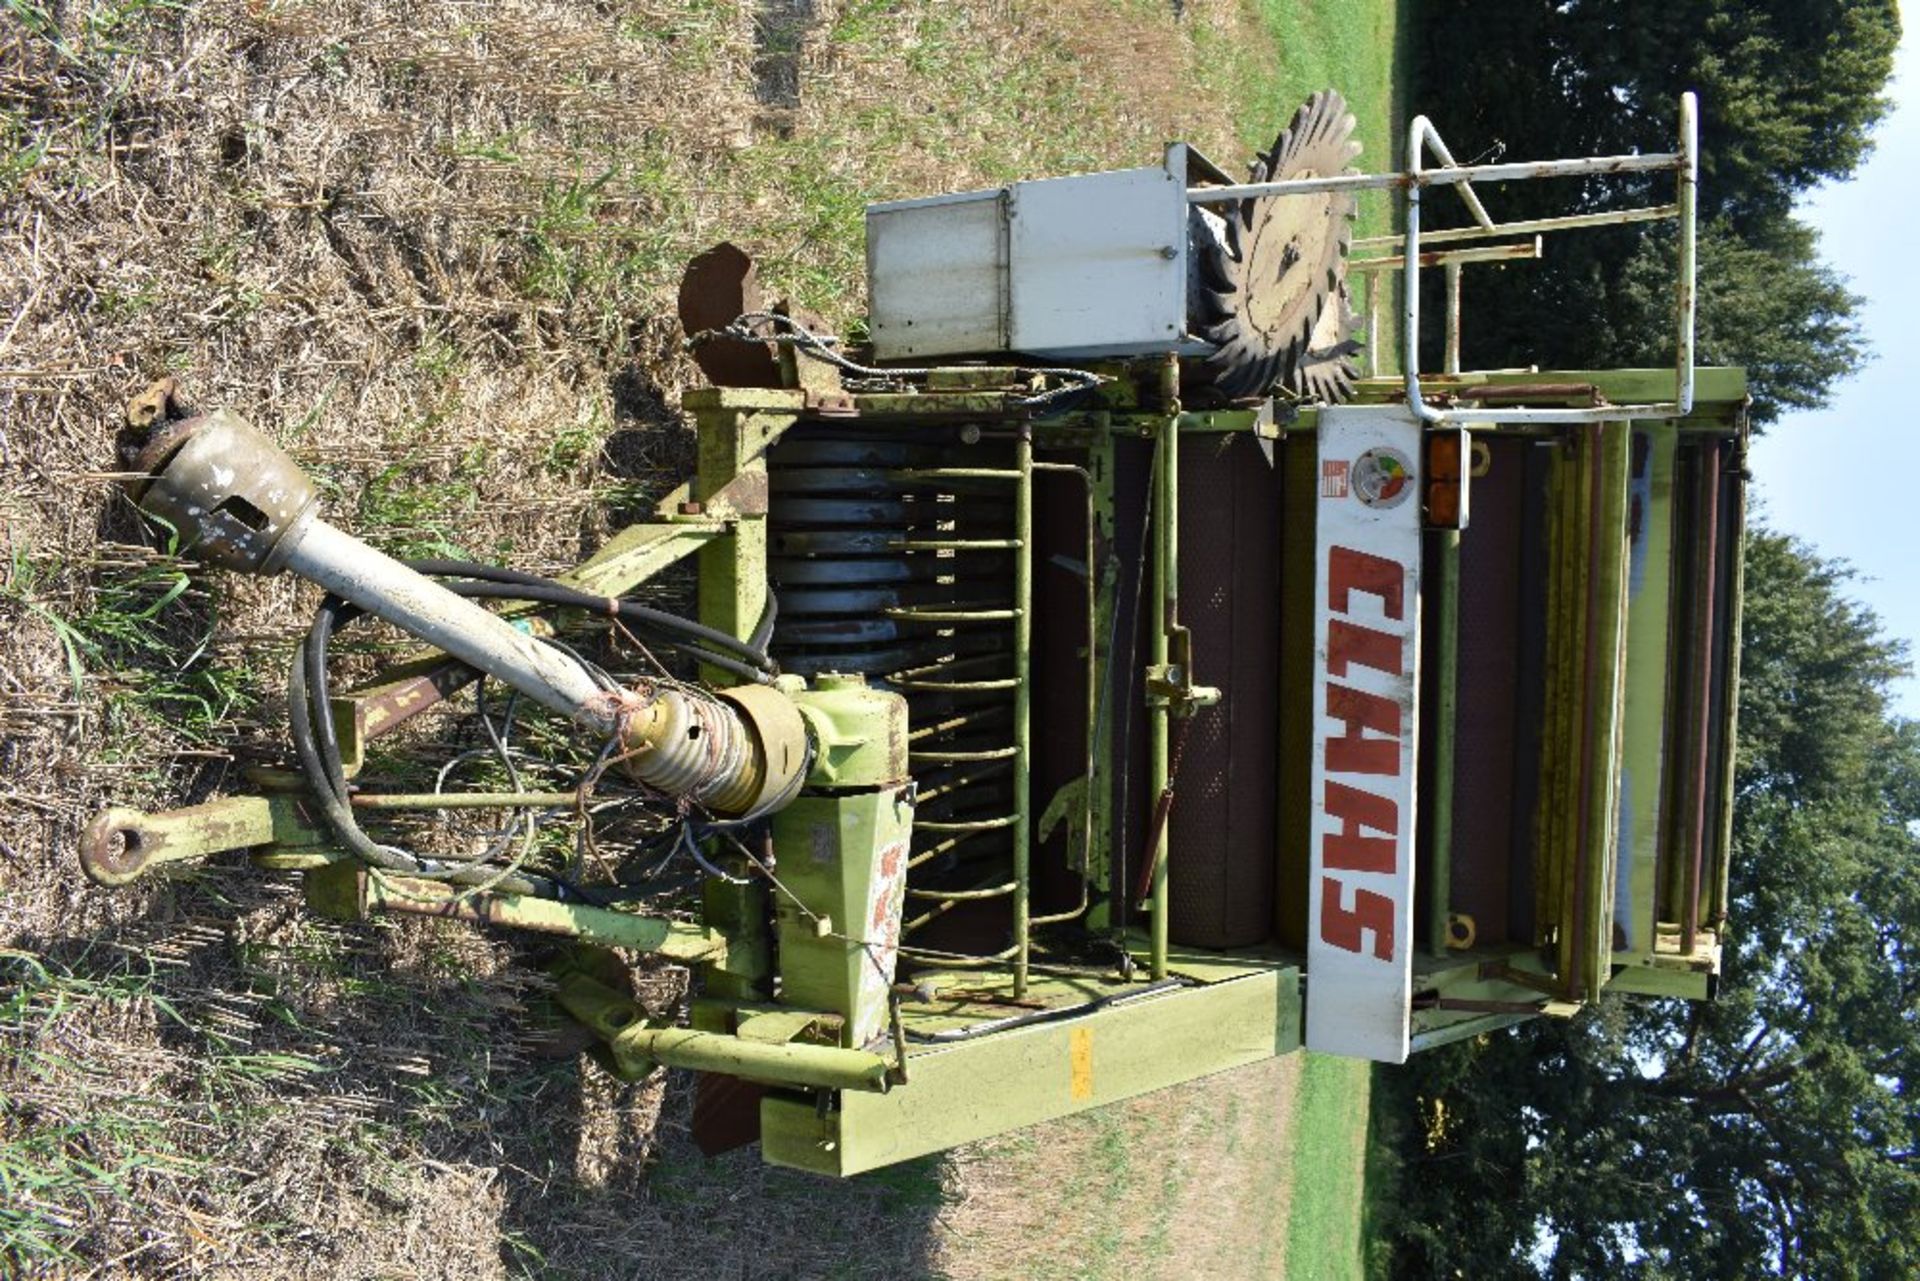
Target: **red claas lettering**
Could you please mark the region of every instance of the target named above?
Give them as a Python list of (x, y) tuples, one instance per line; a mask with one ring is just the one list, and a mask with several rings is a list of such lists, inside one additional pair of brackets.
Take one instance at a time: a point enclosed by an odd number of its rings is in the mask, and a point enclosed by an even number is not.
[[(1321, 940), (1342, 950), (1390, 961), (1394, 955), (1396, 907), (1392, 897), (1346, 885), (1334, 872), (1395, 874), (1401, 845), (1400, 808), (1393, 795), (1402, 780), (1404, 709), (1396, 699), (1346, 684), (1328, 683), (1323, 713), (1342, 724), (1340, 733), (1326, 737), (1322, 809), (1328, 824), (1322, 835)], [(1335, 614), (1349, 613), (1356, 595), (1374, 596), (1387, 620), (1405, 619), (1406, 570), (1399, 562), (1338, 545), (1329, 550), (1328, 607)], [(1361, 668), (1399, 679), (1407, 672), (1409, 637), (1334, 616), (1328, 626), (1327, 667), (1330, 676), (1353, 678)], [(1376, 779), (1388, 795), (1367, 788), (1367, 780)]]

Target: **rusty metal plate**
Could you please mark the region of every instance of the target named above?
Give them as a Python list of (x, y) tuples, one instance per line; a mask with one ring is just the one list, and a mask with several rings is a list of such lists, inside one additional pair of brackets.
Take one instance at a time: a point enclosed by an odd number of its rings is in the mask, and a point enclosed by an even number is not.
[[(723, 328), (745, 313), (764, 310), (764, 301), (752, 258), (737, 246), (724, 242), (692, 259), (683, 275), (678, 297), (678, 315), (688, 336)], [(716, 341), (696, 345), (692, 355), (709, 382), (716, 387), (779, 388), (782, 383), (774, 345), (735, 341)]]

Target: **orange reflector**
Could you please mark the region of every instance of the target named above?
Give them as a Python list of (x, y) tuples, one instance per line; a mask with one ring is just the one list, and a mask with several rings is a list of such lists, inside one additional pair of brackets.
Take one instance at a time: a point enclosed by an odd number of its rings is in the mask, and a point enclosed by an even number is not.
[(1430, 528), (1465, 529), (1468, 523), (1468, 493), (1467, 472), (1470, 456), (1469, 432), (1463, 427), (1429, 431), (1426, 435), (1426, 465), (1425, 522)]

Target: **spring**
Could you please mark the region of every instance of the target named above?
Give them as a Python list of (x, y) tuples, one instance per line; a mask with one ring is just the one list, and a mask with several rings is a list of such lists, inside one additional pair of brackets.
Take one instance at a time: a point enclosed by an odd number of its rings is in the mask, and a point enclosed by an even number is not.
[(765, 771), (765, 757), (753, 734), (735, 710), (707, 694), (687, 688), (655, 687), (643, 683), (640, 687), (612, 695), (612, 711), (618, 720), (627, 769), (644, 783), (670, 796), (689, 798), (725, 816), (743, 813), (759, 790)]
[(831, 671), (858, 672), (909, 700), (910, 764), (918, 789), (908, 895), (934, 907), (907, 922), (910, 930), (962, 901), (1010, 895), (1016, 757), (1014, 718), (1014, 501), (1019, 477), (1010, 440), (983, 436), (977, 428), (919, 423), (876, 426), (811, 423), (795, 427), (770, 451), (769, 574), (779, 607), (771, 648), (785, 670), (808, 676)]

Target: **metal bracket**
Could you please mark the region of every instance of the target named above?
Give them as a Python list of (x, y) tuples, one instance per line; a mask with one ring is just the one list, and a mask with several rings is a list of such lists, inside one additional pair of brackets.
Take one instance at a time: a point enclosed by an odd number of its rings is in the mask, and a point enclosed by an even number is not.
[(1168, 661), (1163, 664), (1150, 664), (1145, 668), (1147, 704), (1151, 707), (1167, 707), (1177, 717), (1219, 702), (1222, 696), (1220, 688), (1194, 684), (1193, 677), (1192, 644), (1190, 629), (1176, 624), (1168, 629)]
[(311, 846), (320, 843), (319, 835), (293, 795), (268, 796), (235, 796), (177, 810), (149, 813), (122, 807), (109, 808), (94, 818), (82, 833), (79, 852), (82, 870), (99, 885), (125, 886), (159, 864), (197, 862), (225, 852), (268, 845)]

